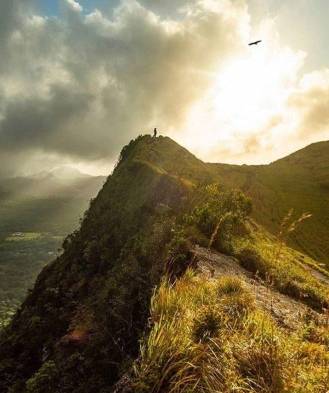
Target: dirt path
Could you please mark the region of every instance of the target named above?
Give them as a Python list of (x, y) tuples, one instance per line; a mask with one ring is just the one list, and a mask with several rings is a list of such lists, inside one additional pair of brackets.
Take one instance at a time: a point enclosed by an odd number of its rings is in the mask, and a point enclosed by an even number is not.
[(197, 246), (194, 250), (197, 261), (198, 268), (201, 274), (204, 274), (210, 278), (216, 278), (222, 275), (228, 275), (237, 276), (244, 281), (246, 285), (255, 295), (256, 301), (258, 305), (269, 312), (276, 320), (280, 325), (288, 329), (294, 330), (301, 326), (303, 322), (303, 316), (308, 312), (315, 313), (309, 307), (265, 285), (260, 280), (256, 280), (250, 272), (241, 267), (235, 258), (222, 254)]

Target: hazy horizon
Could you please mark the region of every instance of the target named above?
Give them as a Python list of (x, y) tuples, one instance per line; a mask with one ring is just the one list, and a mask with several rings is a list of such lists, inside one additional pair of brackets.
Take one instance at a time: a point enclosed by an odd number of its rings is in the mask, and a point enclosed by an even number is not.
[[(21, 173), (17, 175), (12, 175), (7, 178), (24, 177), (38, 177), (43, 174), (53, 174), (57, 177), (64, 180), (68, 180), (80, 177), (78, 176), (107, 177), (113, 170), (116, 164), (114, 164), (107, 169), (100, 171), (93, 172), (88, 166), (81, 166), (72, 164), (55, 166), (48, 170), (42, 171), (31, 172)], [(290, 155), (311, 145), (312, 144), (307, 144), (300, 149), (294, 150), (286, 155), (279, 157), (273, 161), (255, 164), (239, 163), (231, 163), (228, 158), (225, 162), (219, 161), (204, 161), (208, 163), (235, 165), (241, 166), (248, 165), (267, 165), (286, 157)], [(329, 140), (324, 140), (311, 143), (320, 143), (329, 142)], [(201, 158), (196, 155), (197, 159), (202, 159)]]

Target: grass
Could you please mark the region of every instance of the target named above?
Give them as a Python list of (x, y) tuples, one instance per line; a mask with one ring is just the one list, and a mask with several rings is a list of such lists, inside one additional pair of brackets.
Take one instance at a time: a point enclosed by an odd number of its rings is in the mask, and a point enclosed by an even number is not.
[[(316, 278), (305, 268), (301, 262), (299, 253), (287, 247), (258, 227), (257, 229), (250, 230), (249, 236), (235, 238), (233, 242), (234, 253), (238, 258), (243, 267), (252, 272), (265, 281), (270, 282), (277, 290), (309, 305), (319, 311), (325, 308), (329, 308), (329, 287)], [(315, 269), (318, 265), (309, 258), (304, 258), (308, 261), (308, 265)], [(327, 277), (326, 271), (323, 271), (324, 277)], [(280, 247), (280, 253), (276, 252)], [(321, 271), (321, 267), (317, 270)]]
[(329, 264), (329, 249), (328, 240), (329, 222), (328, 209), (329, 199), (328, 195), (329, 163), (329, 142), (321, 142), (309, 146), (287, 157), (268, 165), (252, 166), (243, 166), (216, 164), (211, 164), (222, 182), (228, 186), (241, 188), (246, 194), (252, 198), (254, 207), (253, 218), (273, 234), (277, 234), (282, 219), (292, 206), (298, 216), (306, 211), (311, 213), (312, 217), (304, 223), (301, 229), (296, 231), (290, 238), (288, 244), (293, 247), (317, 260), (323, 262), (328, 270)]
[(245, 165), (210, 164), (202, 162), (169, 138), (163, 137), (153, 138), (144, 135), (134, 151), (134, 159), (147, 161), (158, 171), (163, 171), (187, 182), (190, 186), (218, 182), (229, 188), (239, 188), (251, 198), (254, 206), (253, 213), (253, 218), (271, 233), (276, 234), (283, 218), (292, 207), (299, 216), (306, 211), (311, 213), (312, 217), (304, 223), (301, 229), (296, 230), (287, 243), (298, 250), (323, 263), (324, 268), (328, 270), (329, 262), (329, 244), (327, 240), (329, 228), (329, 215), (324, 213), (328, 210), (329, 199), (328, 195), (329, 163), (329, 142), (323, 142), (311, 145), (283, 159), (268, 165), (249, 166)]
[[(141, 345), (140, 359), (135, 363), (132, 389), (135, 393), (158, 392), (179, 393), (198, 392), (202, 393), (229, 392), (256, 392), (325, 393), (329, 387), (328, 370), (326, 366), (329, 359), (328, 347), (320, 340), (308, 340), (304, 331), (289, 334), (277, 326), (270, 316), (256, 306), (252, 295), (238, 279), (229, 276), (210, 281), (195, 275), (190, 271), (173, 285), (164, 280), (152, 297), (150, 332)], [(328, 328), (323, 328), (328, 335)]]
[(311, 145), (283, 159), (268, 165), (249, 166), (245, 165), (211, 164), (202, 162), (182, 147), (169, 138), (161, 136), (155, 139), (149, 136), (142, 136), (131, 148), (127, 148), (127, 156), (132, 156), (134, 160), (146, 163), (155, 171), (159, 173), (166, 173), (178, 179), (189, 187), (218, 182), (228, 188), (239, 188), (252, 199), (254, 207), (252, 215), (254, 219), (271, 233), (276, 234), (283, 218), (292, 207), (298, 216), (306, 211), (311, 213), (312, 217), (290, 236), (288, 244), (298, 250), (323, 263), (323, 268), (329, 270), (329, 245), (328, 241), (329, 219), (327, 212), (329, 201), (328, 193), (329, 165), (329, 141)]

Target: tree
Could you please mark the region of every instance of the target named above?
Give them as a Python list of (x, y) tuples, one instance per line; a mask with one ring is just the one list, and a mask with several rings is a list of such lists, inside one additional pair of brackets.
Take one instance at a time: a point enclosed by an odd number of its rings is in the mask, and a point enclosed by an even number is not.
[(229, 237), (234, 227), (243, 223), (251, 212), (252, 208), (251, 200), (238, 190), (222, 190), (218, 184), (212, 184), (200, 189), (200, 195), (199, 202), (193, 212), (193, 216), (194, 220), (202, 232), (206, 234), (210, 238), (208, 246), (210, 248), (218, 237), (220, 229), (225, 227), (225, 232), (222, 234)]

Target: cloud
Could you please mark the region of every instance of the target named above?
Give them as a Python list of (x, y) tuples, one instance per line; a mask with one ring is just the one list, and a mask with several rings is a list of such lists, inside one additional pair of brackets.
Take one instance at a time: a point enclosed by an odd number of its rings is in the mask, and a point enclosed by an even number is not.
[(299, 114), (299, 121), (297, 131), (300, 138), (306, 139), (310, 137), (328, 136), (329, 132), (329, 69), (324, 69), (309, 73), (303, 76), (294, 92), (289, 99), (289, 103), (292, 109)]
[[(274, 23), (267, 20), (262, 23), (259, 31), (268, 42), (269, 49), (260, 62), (252, 60), (251, 67), (257, 66), (257, 78), (265, 84), (265, 88), (259, 81), (258, 89), (251, 84), (253, 68), (236, 69), (237, 59), (250, 56), (246, 45), (252, 30), (247, 2), (243, 0), (122, 0), (110, 15), (97, 9), (88, 14), (77, 0), (60, 0), (61, 15), (50, 18), (38, 14), (33, 0), (14, 0), (0, 3), (0, 149), (0, 154), (6, 161), (3, 171), (25, 171), (28, 166), (34, 167), (41, 157), (52, 157), (51, 161), (79, 162), (87, 166), (97, 162), (113, 162), (122, 146), (138, 134), (147, 132), (155, 126), (185, 143), (206, 160), (221, 160), (217, 153), (225, 150), (227, 158), (235, 155), (240, 160), (249, 159), (273, 148), (273, 156), (277, 153), (284, 133), (302, 138), (309, 132), (316, 133), (327, 126), (326, 112), (328, 101), (328, 86), (321, 83), (329, 77), (322, 72), (303, 78), (296, 77), (302, 67), (304, 55), (279, 45)], [(241, 113), (248, 115), (253, 104), (249, 96), (251, 90), (261, 104), (262, 115), (257, 114), (249, 127), (245, 127)], [(275, 97), (277, 85), (285, 92), (279, 100), (263, 99), (262, 91), (266, 89)], [(271, 71), (273, 78), (263, 72), (267, 69)], [(210, 105), (210, 99), (216, 103)]]
[[(221, 7), (214, 7), (212, 0), (189, 2), (189, 7), (182, 11), (179, 20), (164, 18), (147, 8), (147, 1), (123, 0), (110, 18), (97, 9), (86, 16), (79, 2), (72, 0), (62, 0), (61, 5), (62, 14), (57, 18), (42, 17), (27, 11), (25, 0), (1, 3), (0, 16), (7, 23), (1, 24), (1, 57), (10, 49), (6, 66), (0, 70), (0, 151), (8, 156), (25, 152), (30, 156), (34, 150), (74, 157), (80, 160), (113, 159), (123, 144), (136, 135), (149, 129), (155, 124), (170, 128), (183, 124), (188, 109), (207, 90), (213, 79), (213, 73), (222, 61), (240, 49), (244, 32), (248, 30), (248, 15), (243, 4), (224, 1)], [(179, 7), (184, 4), (178, 1)]]
[(73, 0), (66, 0), (66, 2), (69, 7), (72, 11), (78, 12), (82, 12), (83, 10), (83, 8), (77, 1)]

